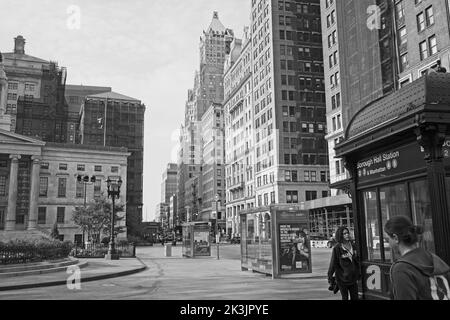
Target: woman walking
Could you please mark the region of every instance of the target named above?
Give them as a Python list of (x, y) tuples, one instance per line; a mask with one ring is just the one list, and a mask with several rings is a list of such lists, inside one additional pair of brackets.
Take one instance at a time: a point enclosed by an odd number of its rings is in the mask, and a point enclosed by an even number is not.
[(392, 288), (392, 295), (395, 300), (450, 300), (450, 268), (447, 264), (434, 254), (419, 246), (419, 238), (422, 233), (422, 227), (414, 225), (408, 217), (404, 216), (395, 216), (386, 222), (384, 229), (389, 237), (389, 243), (392, 250), (400, 255), (400, 258), (391, 266), (390, 273)]
[(344, 226), (338, 228), (336, 232), (336, 244), (332, 250), (332, 255), (328, 272), (328, 281), (331, 285), (334, 273), (335, 275), (335, 279), (342, 296), (342, 300), (349, 300), (349, 294), (351, 300), (358, 300), (358, 289), (357, 282), (360, 276), (359, 256), (357, 252), (355, 244), (351, 241), (349, 229)]

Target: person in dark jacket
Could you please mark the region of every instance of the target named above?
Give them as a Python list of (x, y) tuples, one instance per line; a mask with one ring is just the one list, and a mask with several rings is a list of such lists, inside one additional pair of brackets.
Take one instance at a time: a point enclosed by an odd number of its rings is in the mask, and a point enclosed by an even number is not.
[(419, 238), (423, 231), (422, 227), (413, 225), (410, 219), (405, 216), (395, 216), (386, 222), (384, 229), (389, 237), (389, 243), (391, 248), (400, 254), (400, 258), (391, 266), (390, 273), (393, 299), (398, 300), (450, 300), (450, 267), (442, 260), (438, 256), (419, 246)]
[(342, 300), (348, 300), (350, 295), (350, 300), (358, 300), (358, 289), (357, 282), (360, 277), (360, 273), (359, 256), (355, 244), (351, 241), (349, 229), (345, 227), (339, 227), (336, 232), (336, 241), (337, 241), (332, 250), (332, 255), (328, 272), (328, 282), (331, 284), (333, 280), (333, 276), (335, 273), (335, 279), (342, 296)]

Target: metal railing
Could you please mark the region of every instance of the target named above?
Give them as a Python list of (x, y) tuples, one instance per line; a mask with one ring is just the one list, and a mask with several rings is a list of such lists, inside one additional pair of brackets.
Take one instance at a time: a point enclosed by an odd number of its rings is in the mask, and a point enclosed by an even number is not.
[[(75, 245), (71, 251), (71, 255), (77, 258), (104, 258), (107, 253), (109, 248), (108, 244), (98, 243), (90, 243), (92, 244), (79, 245)], [(136, 257), (136, 248), (135, 244), (116, 244), (115, 247), (116, 252), (119, 254), (119, 257)]]

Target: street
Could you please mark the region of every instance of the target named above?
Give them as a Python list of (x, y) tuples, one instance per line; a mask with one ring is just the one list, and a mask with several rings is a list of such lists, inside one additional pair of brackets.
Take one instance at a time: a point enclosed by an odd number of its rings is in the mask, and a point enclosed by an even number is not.
[[(181, 257), (181, 245), (172, 248), (172, 257), (164, 257), (164, 246), (156, 245), (152, 247), (137, 247), (137, 256), (149, 267), (145, 271), (132, 275), (105, 280), (81, 283), (81, 290), (70, 290), (65, 286), (58, 286), (0, 292), (0, 299), (14, 300), (19, 299), (94, 300), (128, 299), (137, 300), (312, 300), (334, 300), (339, 299), (340, 295), (334, 295), (329, 291), (325, 272), (322, 278), (273, 279), (265, 275), (248, 271), (241, 271), (239, 257), (240, 245), (220, 245), (220, 259), (216, 260), (216, 252), (214, 244), (211, 257), (206, 257), (191, 259)], [(329, 249), (313, 249), (313, 271), (316, 267), (326, 271), (331, 251)]]

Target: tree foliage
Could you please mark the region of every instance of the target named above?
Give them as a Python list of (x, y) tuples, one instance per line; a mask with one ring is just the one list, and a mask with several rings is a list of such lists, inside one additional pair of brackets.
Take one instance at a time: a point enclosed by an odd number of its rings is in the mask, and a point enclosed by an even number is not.
[[(88, 239), (93, 239), (97, 241), (106, 236), (110, 237), (112, 202), (103, 195), (95, 199), (86, 206), (76, 207), (73, 212), (72, 219), (75, 224), (79, 226), (82, 231), (88, 233)], [(115, 202), (114, 218), (116, 227), (114, 229), (116, 235), (125, 231), (123, 226), (117, 226), (117, 223), (123, 220), (126, 217), (117, 215), (124, 211), (124, 205), (119, 203)]]
[(50, 236), (54, 239), (57, 240), (59, 239), (59, 232), (57, 222), (54, 223)]

